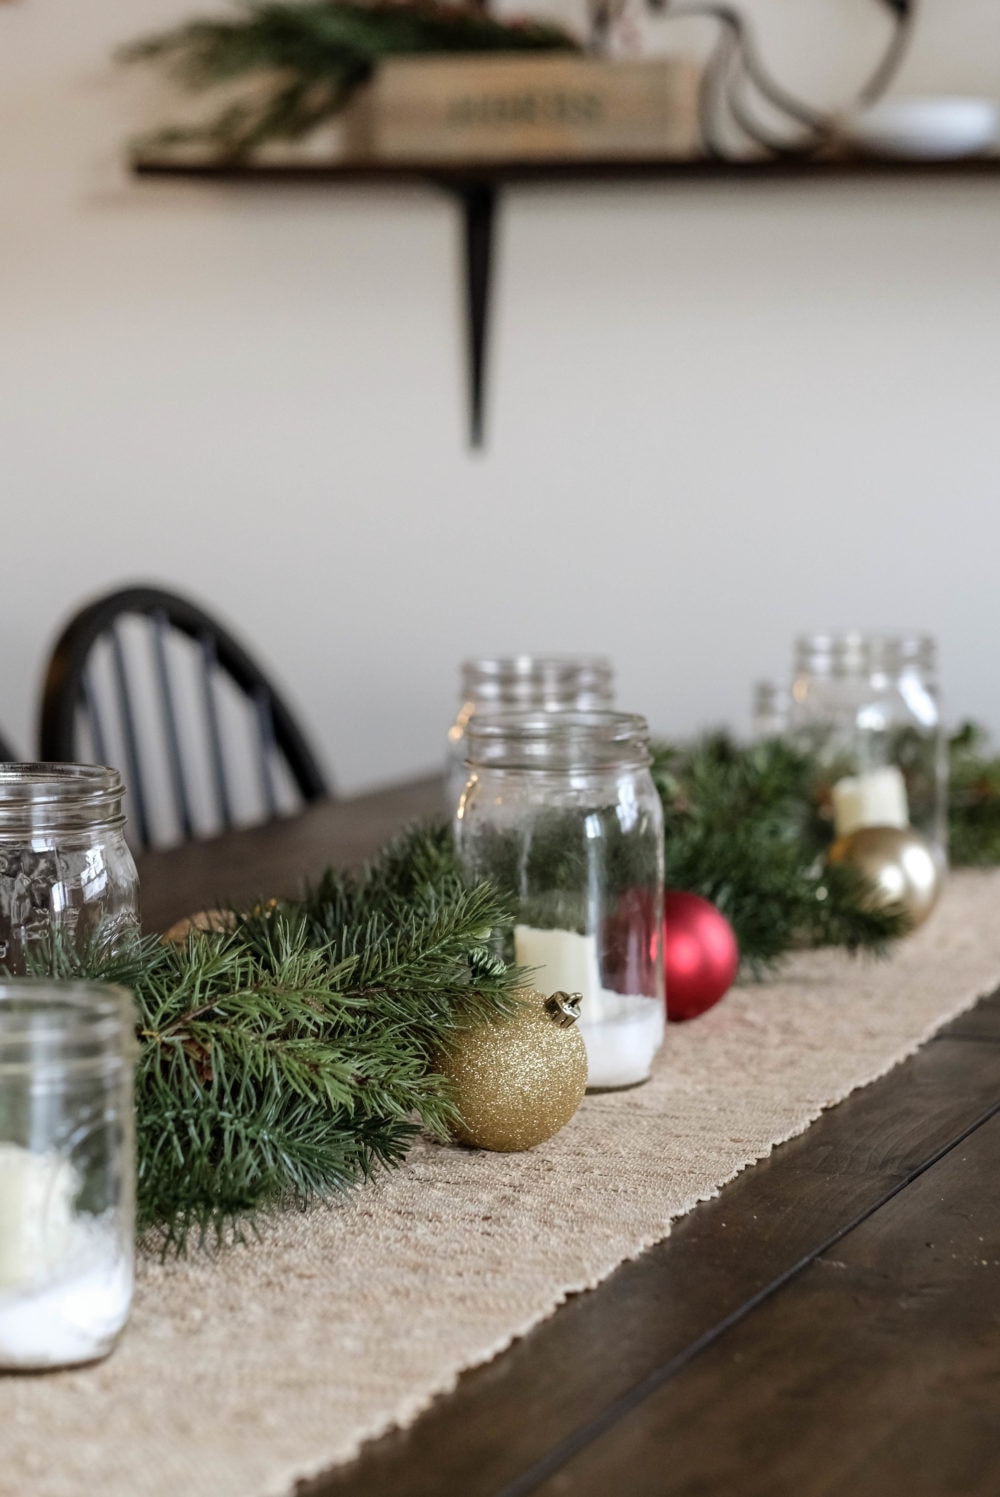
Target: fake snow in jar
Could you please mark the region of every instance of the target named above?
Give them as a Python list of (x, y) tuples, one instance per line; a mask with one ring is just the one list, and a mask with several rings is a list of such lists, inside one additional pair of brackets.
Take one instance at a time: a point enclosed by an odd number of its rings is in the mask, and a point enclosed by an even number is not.
[(0, 982), (0, 1369), (39, 1370), (95, 1361), (109, 1353), (127, 1322), (133, 1287), (135, 1158), (133, 1111), (135, 1028), (132, 995), (111, 985), (20, 979)]

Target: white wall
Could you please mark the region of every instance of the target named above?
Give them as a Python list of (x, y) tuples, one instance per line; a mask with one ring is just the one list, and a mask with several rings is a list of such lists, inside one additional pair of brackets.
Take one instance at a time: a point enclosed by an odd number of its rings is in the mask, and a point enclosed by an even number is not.
[[(724, 721), (746, 727), (752, 679), (784, 671), (796, 631), (833, 625), (922, 627), (939, 635), (949, 709), (1000, 729), (1000, 692), (994, 660), (1000, 609), (1000, 430), (995, 411), (1000, 322), (1000, 181), (513, 189), (503, 202), (485, 454), (467, 452), (457, 215), (429, 189), (257, 189), (131, 180), (121, 163), (127, 135), (169, 114), (169, 92), (153, 74), (110, 65), (113, 46), (201, 7), (159, 0), (22, 0), (0, 7), (0, 454), (4, 525), (0, 723), (31, 753), (41, 668), (62, 619), (83, 599), (121, 580), (156, 579), (205, 600), (248, 639), (288, 686), (345, 791), (438, 765), (463, 654), (525, 650), (605, 650), (617, 663), (621, 701), (666, 734)], [(880, 14), (861, 0), (757, 0), (763, 44), (786, 82), (833, 101), (845, 96), (886, 33)], [(1000, 92), (1000, 9), (990, 0), (930, 0), (898, 91)]]

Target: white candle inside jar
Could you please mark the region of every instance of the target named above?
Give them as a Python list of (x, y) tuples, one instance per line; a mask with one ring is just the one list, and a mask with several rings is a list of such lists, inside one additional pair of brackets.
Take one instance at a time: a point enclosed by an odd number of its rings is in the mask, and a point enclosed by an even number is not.
[(581, 1022), (600, 1017), (602, 992), (595, 935), (560, 929), (541, 929), (526, 925), (517, 925), (514, 932), (516, 964), (537, 969), (533, 979), (546, 994), (558, 990), (581, 993)]
[(844, 777), (832, 787), (835, 837), (846, 836), (860, 828), (877, 826), (904, 829), (909, 825), (909, 814), (905, 782), (899, 767), (892, 765), (869, 770), (856, 776)]
[(70, 1162), (56, 1153), (38, 1154), (11, 1142), (0, 1142), (0, 1368), (40, 1369), (83, 1362), (103, 1354), (127, 1316), (132, 1290), (131, 1254), (123, 1252), (112, 1221), (74, 1209), (79, 1180)]
[(665, 1007), (659, 999), (639, 994), (622, 994), (602, 987), (595, 935), (559, 929), (543, 929), (517, 924), (514, 934), (516, 964), (536, 968), (531, 981), (547, 994), (559, 990), (581, 993), (579, 1028), (587, 1050), (589, 1088), (629, 1086), (648, 1078), (653, 1058), (665, 1035)]

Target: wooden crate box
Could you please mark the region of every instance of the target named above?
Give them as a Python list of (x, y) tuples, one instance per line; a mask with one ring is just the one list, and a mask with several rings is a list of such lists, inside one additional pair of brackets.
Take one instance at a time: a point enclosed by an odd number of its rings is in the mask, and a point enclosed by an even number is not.
[(346, 141), (352, 156), (389, 161), (481, 162), (499, 160), (655, 156), (683, 158), (698, 154), (698, 66), (686, 58), (616, 61), (561, 55), (504, 54), (487, 56), (391, 58), (381, 64), (374, 79), (350, 105)]

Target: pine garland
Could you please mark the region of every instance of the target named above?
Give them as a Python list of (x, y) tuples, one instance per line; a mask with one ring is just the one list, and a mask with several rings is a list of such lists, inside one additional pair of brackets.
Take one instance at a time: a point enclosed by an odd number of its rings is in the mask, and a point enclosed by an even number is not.
[[(717, 905), (732, 924), (740, 946), (743, 975), (758, 976), (773, 968), (788, 951), (805, 946), (841, 946), (853, 953), (882, 954), (907, 928), (900, 911), (872, 909), (865, 881), (845, 863), (831, 868), (824, 861), (833, 835), (827, 802), (829, 773), (821, 771), (814, 756), (781, 737), (743, 746), (725, 732), (704, 735), (688, 746), (656, 745), (652, 773), (664, 807), (667, 887), (697, 892)], [(1000, 863), (1000, 761), (982, 728), (965, 722), (948, 742), (948, 819), (949, 859), (953, 866), (994, 866)], [(897, 742), (896, 755), (913, 788), (927, 771), (919, 745)], [(932, 792), (923, 784), (916, 786), (926, 800)]]
[(455, 1031), (487, 1021), (500, 1022), (515, 1009), (523, 975), (499, 961), (488, 944), (490, 932), (511, 918), (491, 888), (463, 889), (449, 857), (450, 832), (417, 828), (392, 843), (361, 876), (330, 871), (302, 900), (267, 904), (216, 933), (192, 932), (180, 946), (149, 938), (122, 954), (50, 958), (45, 965), (59, 974), (119, 982), (132, 990), (138, 1007), (140, 1048), (136, 1084), (139, 1228), (159, 1227), (165, 1246), (182, 1250), (191, 1238), (210, 1241), (279, 1207), (337, 1195), (400, 1161), (419, 1130), (444, 1138), (454, 1115), (444, 1079), (433, 1071), (433, 1059)]
[(965, 722), (951, 738), (949, 748), (949, 852), (952, 863), (958, 866), (994, 866), (1000, 863), (1000, 756), (992, 751), (986, 733), (976, 724)]
[(881, 955), (908, 927), (901, 909), (873, 907), (868, 882), (848, 864), (827, 867), (824, 854), (832, 837), (817, 808), (817, 770), (814, 758), (780, 738), (746, 746), (722, 732), (703, 736), (687, 747), (664, 743), (655, 746), (652, 772), (665, 812), (665, 886), (698, 894), (714, 903), (731, 923), (739, 945), (744, 976), (762, 976), (789, 951), (808, 946), (841, 946), (851, 953)]
[(142, 149), (203, 142), (231, 159), (240, 157), (273, 140), (296, 140), (338, 115), (355, 91), (370, 80), (380, 60), (391, 55), (444, 54), (495, 52), (580, 51), (580, 44), (563, 28), (543, 20), (499, 20), (474, 3), (437, 3), (433, 0), (265, 0), (242, 7), (242, 14), (219, 20), (196, 20), (127, 46), (119, 53), (122, 60), (164, 64), (181, 83), (196, 91), (248, 80), (252, 92), (221, 110), (205, 125), (164, 129), (139, 144)]
[[(514, 1011), (526, 974), (497, 957), (495, 942), (513, 925), (512, 902), (490, 885), (462, 886), (448, 824), (411, 827), (357, 875), (329, 869), (299, 900), (263, 903), (249, 914), (231, 910), (226, 930), (190, 933), (180, 946), (153, 937), (113, 956), (94, 950), (82, 957), (54, 947), (36, 970), (121, 983), (136, 996), (140, 1050), (136, 1073), (139, 1230), (158, 1228), (164, 1249), (183, 1250), (192, 1238), (203, 1244), (254, 1225), (280, 1207), (338, 1196), (400, 1161), (421, 1129), (443, 1139), (455, 1114), (434, 1060), (458, 1031), (485, 1022), (501, 1022)], [(744, 747), (716, 733), (687, 746), (658, 744), (651, 771), (665, 810), (667, 886), (701, 894), (719, 907), (735, 928), (746, 975), (762, 975), (793, 948), (834, 944), (855, 952), (882, 953), (906, 928), (902, 911), (870, 908), (868, 885), (850, 867), (824, 864), (830, 831), (816, 811), (816, 763), (781, 739)], [(984, 734), (967, 724), (952, 740), (950, 823), (953, 862), (1000, 863), (1000, 758), (987, 753)], [(541, 839), (532, 855), (552, 861), (553, 889), (579, 851), (554, 837)]]

